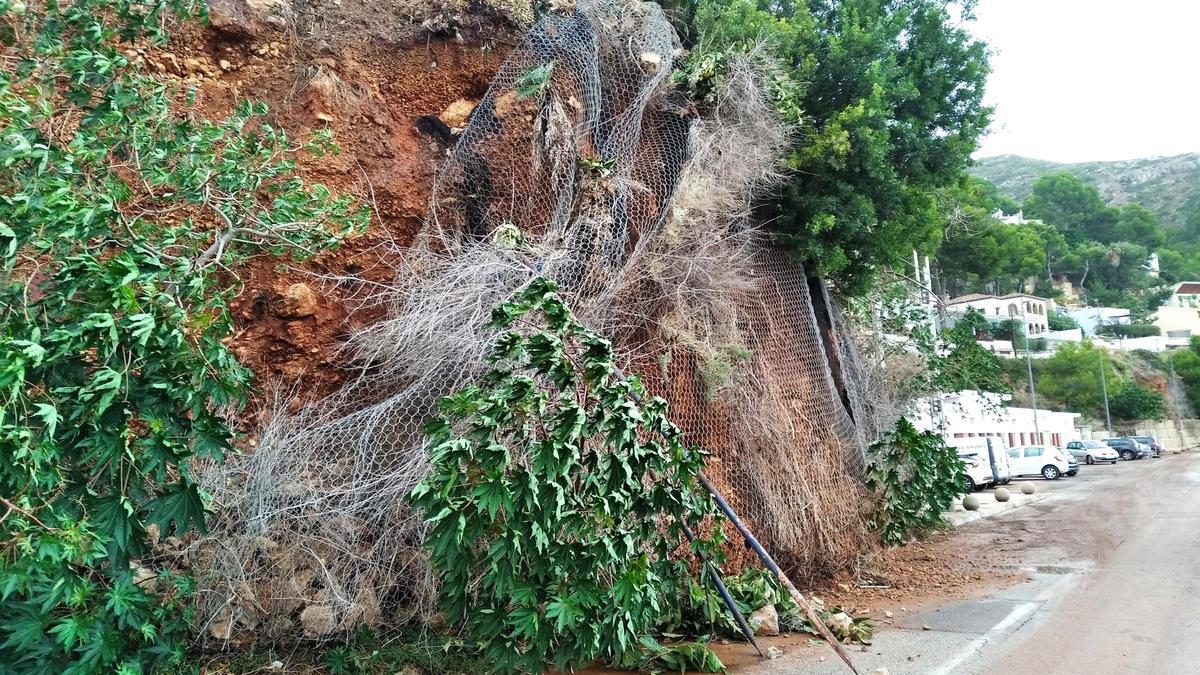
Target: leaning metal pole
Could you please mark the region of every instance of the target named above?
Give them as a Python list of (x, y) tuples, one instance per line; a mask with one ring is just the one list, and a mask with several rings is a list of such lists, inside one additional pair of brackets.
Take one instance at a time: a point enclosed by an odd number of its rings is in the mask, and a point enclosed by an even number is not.
[(809, 620), (827, 642), (831, 645), (838, 655), (856, 675), (860, 673), (841, 643), (832, 634), (808, 601), (798, 590), (718, 491), (714, 485), (701, 473), (698, 479), (709, 492), (721, 510), (741, 533), (745, 541), (755, 552), (763, 563), (778, 579), (793, 599), (804, 611)]
[[(719, 508), (734, 525), (745, 541), (755, 552), (763, 563), (777, 578), (795, 602), (805, 613), (811, 624), (833, 648), (838, 655), (856, 675), (860, 673), (841, 643), (832, 634), (808, 601), (796, 588), (737, 515), (720, 493), (704, 474), (700, 472), (699, 480), (715, 501)], [(762, 656), (762, 651), (736, 605), (726, 590), (722, 592), (724, 586), (717, 575), (712, 577), (722, 596), (747, 638)], [(620, 368), (614, 368), (614, 373), (622, 382), (628, 382), (628, 378)], [(641, 403), (641, 397), (631, 391), (635, 402)], [(684, 524), (686, 534), (690, 531)]]

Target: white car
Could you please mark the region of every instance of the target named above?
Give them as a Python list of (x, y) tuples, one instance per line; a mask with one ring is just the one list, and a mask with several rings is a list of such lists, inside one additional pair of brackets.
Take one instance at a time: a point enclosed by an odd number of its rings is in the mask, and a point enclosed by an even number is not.
[(980, 452), (959, 450), (959, 459), (963, 461), (965, 466), (965, 474), (964, 483), (965, 491), (969, 493), (986, 487), (995, 482), (992, 470), (989, 462), (981, 456)]
[(1077, 459), (1090, 465), (1100, 462), (1107, 462), (1116, 464), (1120, 457), (1116, 450), (1103, 442), (1095, 440), (1076, 440), (1067, 444), (1066, 449)]
[(1007, 451), (1013, 476), (1040, 475), (1048, 480), (1055, 480), (1068, 473), (1070, 466), (1069, 453), (1055, 446), (1034, 445), (1012, 447)]
[[(995, 485), (1006, 485), (1011, 481), (1012, 475), (1009, 467), (1008, 456), (1006, 451), (1007, 445), (1000, 436), (986, 437), (954, 438), (947, 440), (947, 444), (955, 448), (960, 458), (970, 455), (977, 455), (989, 467), (991, 476), (989, 482)], [(976, 485), (984, 485), (982, 473), (975, 481)]]

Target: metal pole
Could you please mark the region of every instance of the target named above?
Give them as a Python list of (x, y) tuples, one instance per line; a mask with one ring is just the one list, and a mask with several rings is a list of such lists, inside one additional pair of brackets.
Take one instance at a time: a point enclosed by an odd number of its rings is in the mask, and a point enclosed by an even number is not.
[(841, 643), (835, 638), (804, 596), (798, 590), (741, 520), (736, 513), (707, 478), (701, 473), (698, 480), (708, 490), (720, 509), (742, 535), (746, 543), (758, 556), (763, 563), (777, 578), (800, 608), (803, 609), (808, 619), (846, 664), (856, 675), (860, 673)]
[(1113, 434), (1112, 429), (1106, 383), (1106, 377), (1104, 360), (1104, 351), (1100, 350), (1100, 371), (1105, 410), (1107, 435), (1111, 438)]
[(1025, 347), (1026, 355), (1029, 386), (1035, 431), (1036, 443), (1041, 445), (1043, 441), (1040, 431), (1038, 416), (1036, 396), (1032, 366), (1031, 353), (1031, 346), (1029, 341), (1028, 334), (1024, 331), (1027, 324), (1026, 314), (1023, 307), (1021, 316), (1022, 318), (1022, 331), (1025, 335), (1026, 343)]
[(1168, 389), (1171, 397), (1171, 404), (1173, 416), (1175, 420), (1176, 428), (1182, 444), (1182, 426), (1177, 403), (1175, 373), (1173, 366), (1173, 355), (1170, 349), (1167, 350), (1170, 378)]

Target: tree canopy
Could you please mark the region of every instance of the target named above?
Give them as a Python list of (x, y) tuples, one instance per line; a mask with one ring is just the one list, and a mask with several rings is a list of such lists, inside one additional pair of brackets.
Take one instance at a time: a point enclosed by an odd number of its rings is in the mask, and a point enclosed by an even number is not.
[(692, 45), (694, 64), (715, 50), (752, 49), (759, 43), (782, 64), (795, 96), (780, 106), (782, 112), (797, 110), (803, 115), (796, 143), (787, 159), (789, 178), (764, 210), (781, 238), (810, 268), (831, 278), (843, 293), (853, 293), (871, 282), (879, 268), (902, 263), (914, 248), (932, 253), (942, 238), (942, 223), (936, 192), (961, 180), (970, 156), (990, 121), (991, 109), (983, 104), (983, 89), (989, 71), (987, 47), (972, 36), (963, 21), (972, 19), (974, 1), (952, 3), (945, 0), (855, 0), (770, 3), (747, 0), (703, 0), (682, 10), (690, 19), (682, 32)]

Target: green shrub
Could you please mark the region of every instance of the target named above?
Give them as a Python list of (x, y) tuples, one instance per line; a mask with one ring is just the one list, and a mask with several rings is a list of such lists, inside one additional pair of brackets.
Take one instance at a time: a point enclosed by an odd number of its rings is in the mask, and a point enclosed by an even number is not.
[(1109, 400), (1109, 410), (1113, 416), (1121, 419), (1134, 420), (1163, 419), (1166, 409), (1163, 396), (1159, 393), (1143, 386), (1132, 382), (1125, 382), (1120, 388)]
[[(552, 660), (559, 668), (580, 667), (596, 659), (625, 661), (648, 645), (641, 640), (658, 622), (671, 593), (687, 576), (686, 565), (671, 560), (685, 524), (697, 531), (716, 518), (712, 502), (696, 481), (705, 459), (702, 451), (682, 447), (679, 430), (668, 421), (665, 400), (648, 397), (636, 378), (625, 382), (616, 375), (610, 343), (579, 325), (547, 280), (539, 279), (494, 310), (491, 326), (505, 331), (494, 342), (490, 369), (479, 382), (442, 400), (439, 414), (429, 425), (431, 472), (411, 496), (428, 521), (431, 564), (442, 576), (439, 604), (451, 623), (460, 623), (494, 670), (539, 672)], [(719, 560), (719, 528), (692, 547)]]
[(929, 432), (918, 432), (907, 419), (901, 418), (890, 433), (871, 447), (865, 483), (877, 503), (871, 522), (872, 527), (880, 532), (883, 542), (888, 545), (897, 545), (904, 542), (911, 533), (920, 533), (943, 524), (942, 513), (950, 507), (957, 496), (963, 493), (965, 468), (955, 449), (947, 446), (939, 435)]
[(1103, 324), (1096, 327), (1096, 334), (1101, 336), (1133, 338), (1153, 336), (1157, 336), (1161, 334), (1161, 330), (1157, 325), (1151, 324)]
[[(180, 601), (192, 585), (153, 564), (148, 528), (165, 537), (204, 527), (207, 504), (188, 467), (194, 458), (221, 458), (234, 438), (225, 415), (243, 403), (249, 376), (225, 344), (233, 329), (226, 302), (234, 286), (229, 264), (254, 251), (307, 255), (328, 246), (365, 221), (346, 202), (295, 178), (294, 148), (281, 133), (256, 120), (266, 109), (245, 104), (230, 118), (210, 123), (188, 113), (164, 86), (137, 72), (117, 46), (135, 39), (162, 43), (167, 15), (190, 16), (198, 6), (175, 0), (144, 4), (123, 0), (91, 0), (26, 6), (0, 0), (0, 38), (7, 50), (0, 78), (0, 351), (0, 488), (4, 511), (0, 526), (0, 660), (10, 671), (40, 673), (144, 672), (181, 660), (190, 618)], [(309, 149), (322, 153), (330, 146), (323, 140)]]

